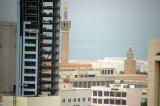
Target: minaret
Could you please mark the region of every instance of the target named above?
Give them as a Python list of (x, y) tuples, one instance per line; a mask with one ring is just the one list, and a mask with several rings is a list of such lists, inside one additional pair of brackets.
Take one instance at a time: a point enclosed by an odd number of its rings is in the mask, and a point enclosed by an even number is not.
[(134, 54), (132, 50), (132, 45), (130, 45), (129, 48), (129, 50), (127, 54), (127, 58), (124, 62), (124, 74), (136, 74), (136, 60), (134, 60)]
[(61, 43), (62, 41), (61, 46), (61, 63), (68, 63), (69, 49), (69, 30), (71, 26), (71, 21), (68, 21), (67, 16), (68, 8), (65, 4), (64, 9), (64, 20), (60, 22), (62, 23), (60, 24), (61, 30)]

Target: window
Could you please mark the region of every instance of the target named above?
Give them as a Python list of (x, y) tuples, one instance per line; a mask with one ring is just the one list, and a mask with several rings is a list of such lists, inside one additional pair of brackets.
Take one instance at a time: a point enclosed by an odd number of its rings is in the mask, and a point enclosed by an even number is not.
[(52, 51), (52, 47), (42, 47), (42, 51), (48, 52)]
[(45, 7), (46, 5), (46, 7), (49, 6), (53, 6), (53, 3), (51, 2), (43, 2), (43, 6)]
[(25, 66), (35, 66), (37, 64), (34, 62), (25, 62)]
[(31, 91), (24, 91), (24, 95), (35, 95), (35, 92)]
[(25, 47), (25, 51), (36, 51), (36, 47)]
[(42, 62), (42, 66), (45, 67), (51, 67), (52, 65), (52, 63), (50, 62)]
[(88, 98), (88, 101), (91, 101), (91, 98)]
[(47, 78), (45, 78), (45, 76), (48, 76), (44, 74), (44, 78), (41, 78), (41, 81), (51, 81), (52, 80), (51, 77)]
[(122, 97), (126, 97), (126, 93), (124, 91), (122, 94)]
[(93, 103), (96, 104), (97, 104), (97, 99), (93, 99)]
[(110, 74), (110, 70), (108, 70), (108, 74)]
[(80, 102), (80, 98), (78, 98), (78, 102)]
[(111, 70), (111, 74), (113, 74), (113, 70)]
[(52, 44), (52, 40), (43, 40), (43, 44)]
[(108, 70), (105, 70), (105, 74), (109, 73), (108, 72)]
[(35, 74), (35, 69), (25, 69), (25, 74)]
[(122, 105), (126, 105), (126, 100), (122, 100)]
[(102, 99), (98, 99), (98, 104), (102, 104)]
[(62, 99), (62, 103), (65, 103), (65, 99)]
[(83, 98), (83, 102), (85, 102), (85, 98)]
[(24, 79), (26, 81), (35, 81), (35, 77), (27, 76), (25, 76)]
[(104, 99), (104, 104), (109, 104), (109, 100), (108, 99)]
[(25, 58), (28, 59), (35, 59), (36, 58), (36, 54), (25, 54)]
[(101, 74), (104, 74), (104, 70), (103, 71), (102, 69)]
[(97, 96), (97, 91), (93, 91), (93, 96)]
[(98, 81), (97, 84), (97, 86), (100, 86), (100, 81)]
[(25, 44), (36, 44), (36, 39), (25, 39)]
[(42, 58), (45, 59), (52, 59), (52, 54), (42, 54)]
[(68, 99), (69, 104), (71, 101), (71, 99)]
[(98, 91), (98, 96), (102, 97), (100, 96), (102, 96), (102, 91)]
[(105, 84), (104, 80), (103, 82), (102, 80), (102, 86), (106, 85)]
[(74, 97), (73, 102), (76, 102), (76, 98), (75, 99)]
[(43, 25), (43, 28), (46, 29), (53, 29), (53, 26), (51, 25)]
[(116, 92), (116, 97), (121, 97), (121, 92)]
[(104, 96), (109, 96), (109, 92), (104, 92)]
[(96, 86), (96, 82), (94, 80), (93, 82), (93, 86)]
[(42, 69), (42, 73), (44, 73), (51, 74), (52, 70), (48, 69)]
[(110, 104), (114, 104), (114, 100), (110, 100)]
[(115, 92), (110, 92), (110, 96), (114, 97), (115, 96)]
[(35, 84), (26, 84), (28, 85), (24, 86), (24, 88), (33, 89), (35, 89)]
[(119, 100), (115, 100), (115, 104), (118, 105), (122, 104), (121, 103), (121, 101)]

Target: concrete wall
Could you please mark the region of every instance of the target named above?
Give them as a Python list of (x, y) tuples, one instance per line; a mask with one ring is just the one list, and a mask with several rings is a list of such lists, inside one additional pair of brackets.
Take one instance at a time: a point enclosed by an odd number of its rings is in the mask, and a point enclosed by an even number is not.
[(148, 72), (149, 73), (148, 80), (148, 106), (159, 106), (158, 102), (159, 103), (160, 103), (158, 99), (160, 97), (159, 92), (160, 94), (159, 87), (159, 80), (160, 74), (159, 76), (160, 67), (159, 69), (160, 65), (159, 67), (160, 59), (160, 39), (150, 39), (149, 42), (149, 53)]
[[(16, 97), (16, 106), (60, 106), (60, 97), (58, 96), (49, 96), (51, 97), (47, 96), (49, 97)], [(3, 99), (3, 106), (13, 106), (13, 96), (4, 96)]]
[[(90, 89), (75, 89), (71, 90), (67, 90), (61, 91), (59, 93), (61, 98), (61, 106), (72, 106), (76, 105), (85, 106), (90, 106), (91, 102), (92, 101), (88, 101), (88, 98), (91, 98), (91, 94), (92, 94)], [(80, 98), (80, 102), (78, 102), (78, 98)], [(63, 99), (65, 99), (65, 102), (63, 102), (62, 103)], [(71, 102), (68, 102), (68, 101), (70, 98)], [(85, 101), (83, 101), (83, 98), (85, 98)], [(74, 102), (74, 99), (76, 99), (76, 102)]]
[(141, 89), (139, 88), (129, 88), (127, 91), (127, 106), (141, 106)]
[(12, 91), (13, 89), (13, 85), (16, 84), (16, 33), (17, 29), (16, 27), (16, 23), (8, 22), (0, 22), (0, 92), (5, 92)]

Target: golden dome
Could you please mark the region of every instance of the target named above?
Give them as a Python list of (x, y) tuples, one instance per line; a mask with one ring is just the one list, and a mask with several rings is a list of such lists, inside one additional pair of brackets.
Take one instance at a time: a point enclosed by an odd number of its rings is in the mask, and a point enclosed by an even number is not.
[(132, 49), (132, 45), (129, 45), (129, 49)]

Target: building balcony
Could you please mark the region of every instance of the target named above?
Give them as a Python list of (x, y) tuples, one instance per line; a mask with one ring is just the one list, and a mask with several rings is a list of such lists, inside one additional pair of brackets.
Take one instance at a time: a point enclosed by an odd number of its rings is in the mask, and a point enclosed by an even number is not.
[(43, 13), (43, 17), (53, 17), (53, 13)]
[(53, 9), (53, 6), (43, 6), (43, 9)]
[(50, 81), (41, 81), (41, 84), (52, 84), (52, 82)]
[(51, 29), (43, 28), (42, 31), (45, 32), (53, 32), (53, 30)]

